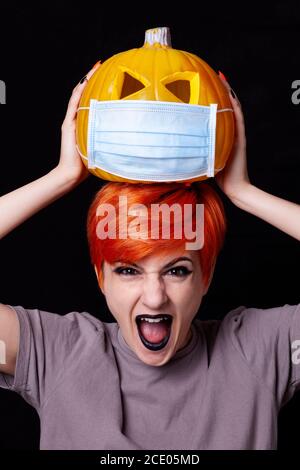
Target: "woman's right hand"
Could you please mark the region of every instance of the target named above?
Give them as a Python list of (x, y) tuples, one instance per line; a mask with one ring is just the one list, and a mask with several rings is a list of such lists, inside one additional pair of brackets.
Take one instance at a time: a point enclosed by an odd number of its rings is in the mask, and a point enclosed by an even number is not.
[(235, 141), (230, 155), (224, 169), (215, 176), (215, 180), (220, 188), (233, 203), (236, 198), (238, 200), (243, 192), (248, 190), (251, 185), (248, 174), (247, 166), (246, 143), (246, 139), (244, 117), (241, 104), (240, 102), (228, 83), (223, 74), (220, 75), (228, 91), (228, 95), (231, 101), (235, 120)]
[(100, 66), (100, 60), (94, 66), (87, 74), (82, 83), (78, 83), (73, 90), (68, 106), (64, 121), (61, 127), (61, 146), (60, 159), (55, 171), (66, 179), (74, 184), (78, 184), (88, 177), (89, 172), (83, 163), (76, 147), (76, 118), (77, 110), (82, 93), (85, 88), (88, 81), (93, 74)]

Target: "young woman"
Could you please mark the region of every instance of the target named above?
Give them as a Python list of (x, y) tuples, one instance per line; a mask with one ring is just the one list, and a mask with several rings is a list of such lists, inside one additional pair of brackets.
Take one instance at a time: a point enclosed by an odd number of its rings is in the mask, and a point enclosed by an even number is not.
[[(287, 304), (281, 307), (265, 309), (239, 307), (228, 313), (222, 321), (201, 321), (195, 317), (212, 279), (215, 263), (223, 242), (226, 226), (222, 202), (207, 182), (186, 186), (179, 183), (144, 185), (140, 184), (108, 183), (97, 193), (88, 213), (88, 237), (92, 261), (103, 295), (117, 323), (105, 323), (86, 312), (73, 312), (63, 315), (23, 307), (0, 304), (0, 386), (17, 392), (38, 411), (41, 424), (40, 449), (275, 449), (277, 441), (277, 416), (281, 407), (300, 386), (300, 306)], [(199, 250), (186, 249), (186, 239), (155, 239), (113, 238), (101, 239), (98, 232), (99, 206), (105, 203), (117, 208), (119, 196), (124, 196), (129, 204), (142, 204), (147, 208), (156, 203), (192, 205), (194, 223), (196, 204), (204, 204), (204, 247)], [(75, 127), (76, 109), (87, 80), (83, 80), (74, 89), (62, 128), (61, 155), (57, 167), (41, 178), (0, 198), (0, 235), (4, 236), (39, 210), (71, 190), (89, 175), (75, 148)], [(250, 184), (247, 172), (245, 135), (242, 110), (238, 98), (230, 95), (235, 114), (237, 129), (235, 146), (227, 166), (216, 178), (218, 185), (236, 206), (264, 220), (300, 241), (300, 206), (267, 193)], [(87, 76), (88, 81), (97, 66)]]

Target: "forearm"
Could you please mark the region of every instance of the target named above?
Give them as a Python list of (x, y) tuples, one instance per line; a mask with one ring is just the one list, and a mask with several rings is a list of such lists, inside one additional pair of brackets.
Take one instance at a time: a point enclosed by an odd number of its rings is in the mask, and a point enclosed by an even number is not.
[(238, 207), (262, 219), (291, 236), (299, 240), (300, 242), (300, 205), (283, 199), (268, 193), (250, 184), (245, 186), (243, 190), (239, 192), (238, 197), (231, 198), (232, 202)]
[(73, 181), (65, 177), (66, 176), (55, 168), (47, 174), (38, 179), (15, 190), (1, 197), (0, 198), (0, 238), (3, 237), (30, 217), (68, 192), (74, 187)]

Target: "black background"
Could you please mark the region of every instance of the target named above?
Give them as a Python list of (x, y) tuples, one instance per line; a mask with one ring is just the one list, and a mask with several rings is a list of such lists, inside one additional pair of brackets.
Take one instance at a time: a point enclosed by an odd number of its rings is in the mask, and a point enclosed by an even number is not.
[[(58, 163), (60, 147), (60, 129), (73, 87), (99, 59), (103, 61), (115, 53), (142, 46), (146, 29), (158, 26), (170, 26), (173, 47), (195, 53), (208, 62), (211, 67), (224, 73), (242, 103), (246, 124), (249, 177), (252, 183), (265, 191), (295, 202), (300, 203), (299, 173), (300, 169), (300, 106), (292, 103), (292, 82), (300, 78), (300, 7), (298, 2), (223, 3), (201, 2), (178, 5), (163, 3), (103, 3), (53, 1), (37, 4), (11, 2), (10, 7), (1, 5), (0, 58), (0, 79), (6, 82), (7, 104), (0, 106), (0, 146), (1, 150), (0, 189), (2, 195), (46, 174)], [(86, 214), (93, 196), (104, 182), (91, 175), (87, 180), (70, 193), (35, 215), (3, 239), (0, 246), (1, 279), (0, 288), (1, 302), (63, 314), (73, 311), (87, 311), (105, 321), (114, 321), (100, 292), (90, 263), (85, 231)], [(299, 278), (297, 266), (300, 260), (299, 242), (259, 219), (237, 208), (216, 188), (224, 201), (229, 226), (224, 248), (220, 255), (211, 287), (197, 315), (202, 318), (222, 318), (229, 310), (241, 305), (263, 308), (299, 303)], [(0, 449), (37, 449), (39, 444), (39, 421), (37, 413), (16, 394), (0, 389)], [(295, 396), (282, 410), (279, 416), (279, 449), (297, 449), (300, 433), (295, 432), (300, 412), (300, 396)]]

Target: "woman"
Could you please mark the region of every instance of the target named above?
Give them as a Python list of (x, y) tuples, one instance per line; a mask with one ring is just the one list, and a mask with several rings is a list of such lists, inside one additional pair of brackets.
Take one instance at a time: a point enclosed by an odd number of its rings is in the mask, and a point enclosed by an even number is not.
[[(226, 224), (221, 200), (207, 183), (195, 183), (186, 187), (178, 183), (142, 185), (108, 183), (97, 194), (88, 213), (88, 237), (92, 259), (100, 288), (117, 323), (104, 323), (86, 312), (71, 312), (64, 316), (38, 310), (0, 304), (0, 338), (2, 350), (0, 365), (0, 386), (17, 392), (38, 411), (41, 422), (40, 449), (275, 449), (277, 437), (277, 416), (280, 408), (299, 387), (300, 379), (297, 342), (300, 338), (300, 306), (287, 304), (279, 308), (261, 309), (239, 307), (228, 313), (222, 321), (201, 321), (194, 318), (211, 281), (216, 260), (224, 238)], [(129, 202), (141, 204), (148, 208), (153, 203), (204, 205), (204, 244), (201, 250), (186, 250), (186, 239), (100, 238), (98, 208), (102, 203), (117, 207), (120, 194)], [(45, 176), (0, 198), (0, 234), (4, 236), (33, 214), (72, 189), (88, 175), (76, 150), (75, 139), (75, 124), (76, 112), (82, 91), (98, 64), (74, 89), (62, 128), (61, 155), (57, 167)], [(216, 176), (217, 184), (235, 205), (259, 217), (294, 237), (300, 239), (300, 209), (298, 205), (266, 193), (249, 183), (246, 162), (246, 143), (241, 106), (236, 97), (231, 96), (237, 127), (236, 143), (226, 169)], [(120, 210), (115, 218), (120, 221)]]

